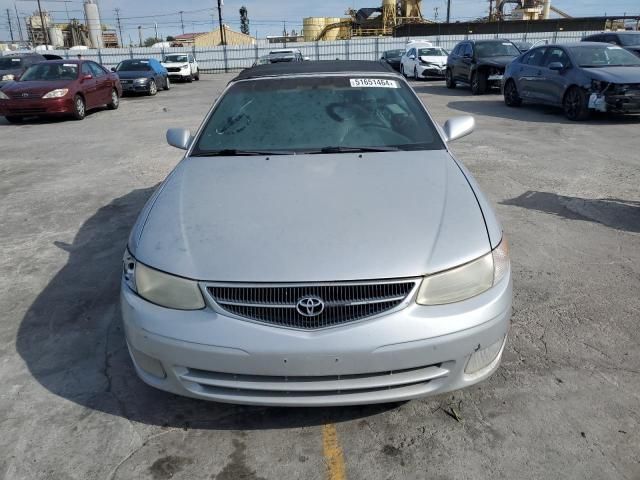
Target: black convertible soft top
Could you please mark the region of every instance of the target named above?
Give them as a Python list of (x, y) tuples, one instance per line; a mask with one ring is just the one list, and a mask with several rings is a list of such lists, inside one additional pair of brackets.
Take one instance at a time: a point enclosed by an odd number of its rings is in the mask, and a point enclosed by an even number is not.
[(386, 62), (374, 61), (365, 61), (355, 60), (337, 61), (334, 60), (330, 61), (316, 61), (290, 62), (267, 64), (255, 66), (244, 70), (237, 75), (232, 81), (244, 80), (254, 78), (306, 74), (347, 73), (397, 74)]

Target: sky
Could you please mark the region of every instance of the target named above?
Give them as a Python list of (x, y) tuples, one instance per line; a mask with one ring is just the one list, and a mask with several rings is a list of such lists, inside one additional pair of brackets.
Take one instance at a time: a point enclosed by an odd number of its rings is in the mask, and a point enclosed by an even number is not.
[[(158, 36), (164, 37), (183, 33), (179, 11), (183, 10), (184, 28), (186, 33), (208, 31), (217, 26), (217, 0), (98, 0), (103, 22), (117, 28), (115, 8), (119, 9), (125, 44), (129, 42), (129, 36), (136, 43), (138, 35), (137, 26), (143, 26), (143, 37), (155, 37), (155, 23), (158, 27)], [(290, 0), (224, 0), (223, 22), (234, 29), (239, 30), (239, 9), (243, 4), (248, 8), (251, 35), (263, 36), (281, 34), (285, 21), (287, 30), (302, 30), (302, 18), (310, 16), (343, 16), (348, 8), (378, 7), (381, 1), (351, 0), (294, 1)], [(598, 0), (552, 0), (554, 6), (574, 16), (608, 15), (640, 15), (640, 0), (616, 0), (609, 2)], [(21, 18), (33, 12), (37, 7), (36, 0), (0, 0), (0, 40), (10, 39), (7, 16), (9, 8), (14, 30), (14, 36), (17, 40), (15, 5)], [(451, 0), (451, 20), (465, 21), (488, 15), (488, 0)], [(41, 0), (43, 8), (49, 10), (56, 22), (66, 22), (68, 9), (69, 17), (82, 19), (82, 0)], [(422, 0), (423, 16), (434, 20), (436, 7), (439, 21), (446, 17), (446, 0)]]

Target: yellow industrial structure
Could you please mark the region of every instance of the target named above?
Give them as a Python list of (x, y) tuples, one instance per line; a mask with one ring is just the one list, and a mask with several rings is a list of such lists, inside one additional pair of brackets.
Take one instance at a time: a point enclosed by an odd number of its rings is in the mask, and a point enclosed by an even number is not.
[[(549, 19), (552, 11), (561, 17), (566, 18), (572, 18), (569, 14), (553, 6), (550, 0), (496, 0), (496, 18), (504, 20), (542, 20)], [(513, 9), (509, 12), (504, 11), (507, 5), (513, 5)]]
[[(225, 40), (227, 45), (251, 45), (256, 43), (256, 39), (254, 37), (232, 30), (226, 25), (224, 27)], [(200, 34), (194, 37), (193, 44), (197, 47), (214, 46), (221, 45), (222, 41), (220, 36), (221, 30), (217, 29), (207, 33)]]
[(356, 10), (351, 9), (347, 11), (348, 17), (308, 17), (303, 19), (303, 35), (305, 41), (346, 39), (356, 36), (369, 36), (392, 35), (394, 27), (408, 23), (432, 23), (422, 16), (421, 6), (422, 0), (382, 0), (381, 7), (363, 8)]

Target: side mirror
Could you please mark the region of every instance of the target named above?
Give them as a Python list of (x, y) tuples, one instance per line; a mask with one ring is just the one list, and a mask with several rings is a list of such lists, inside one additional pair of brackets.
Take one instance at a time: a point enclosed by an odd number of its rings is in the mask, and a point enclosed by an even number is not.
[(188, 149), (192, 141), (191, 133), (189, 130), (180, 128), (171, 128), (166, 132), (166, 137), (168, 144), (179, 149), (186, 150)]
[(564, 69), (564, 65), (560, 62), (551, 62), (548, 67), (550, 70), (557, 71), (561, 71)]
[(116, 68), (115, 67), (111, 67), (111, 69), (109, 69), (113, 72), (116, 72)]
[(310, 57), (306, 56), (304, 58), (303, 56), (303, 61), (310, 61)]
[(93, 79), (93, 75), (89, 74), (85, 74), (84, 76), (83, 74), (82, 80), (89, 80)]
[(459, 116), (447, 120), (443, 126), (443, 130), (445, 135), (445, 139), (448, 143), (468, 135), (474, 131), (475, 125), (475, 119), (471, 116)]
[(416, 56), (415, 58), (415, 55), (411, 55), (410, 54), (409, 59), (414, 60), (415, 60)]

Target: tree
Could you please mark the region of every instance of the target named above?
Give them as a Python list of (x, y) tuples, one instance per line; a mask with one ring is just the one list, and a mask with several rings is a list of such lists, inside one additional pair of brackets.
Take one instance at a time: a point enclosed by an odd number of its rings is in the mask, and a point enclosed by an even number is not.
[(249, 26), (248, 11), (246, 7), (242, 6), (239, 11), (240, 15), (240, 29), (241, 33), (248, 35), (250, 34)]
[(173, 42), (171, 41), (175, 41), (175, 37), (173, 36), (167, 36), (166, 39), (166, 41)]
[(162, 40), (154, 37), (148, 37), (145, 41), (144, 39), (143, 45), (146, 47), (150, 47), (156, 43), (162, 42)]

